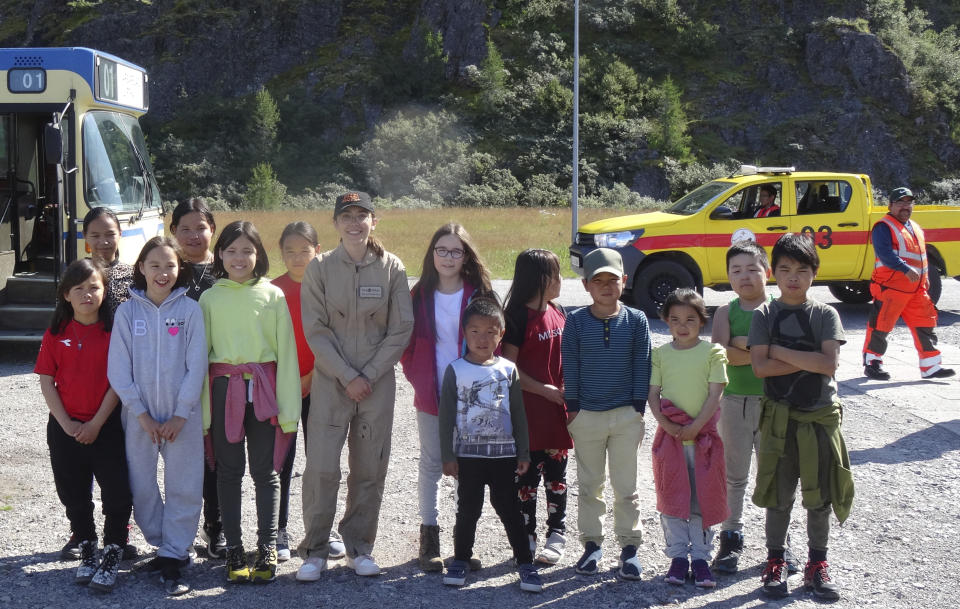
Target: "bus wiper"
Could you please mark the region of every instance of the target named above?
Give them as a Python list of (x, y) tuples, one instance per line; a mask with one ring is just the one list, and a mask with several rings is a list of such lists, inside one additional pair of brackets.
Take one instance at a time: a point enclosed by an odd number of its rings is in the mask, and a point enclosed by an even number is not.
[(143, 215), (144, 209), (146, 205), (152, 206), (153, 191), (150, 186), (152, 174), (149, 169), (145, 161), (135, 143), (131, 141), (131, 146), (140, 169), (144, 184), (144, 194), (137, 214), (132, 222), (137, 222), (141, 220)]

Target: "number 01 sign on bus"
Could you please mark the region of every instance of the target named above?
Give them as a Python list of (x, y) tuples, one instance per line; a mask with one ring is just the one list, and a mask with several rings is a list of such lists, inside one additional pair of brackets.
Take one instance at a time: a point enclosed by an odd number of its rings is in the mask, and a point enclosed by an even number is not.
[(54, 305), (58, 277), (67, 264), (86, 254), (81, 232), (83, 218), (90, 209), (100, 206), (111, 208), (121, 221), (120, 258), (131, 263), (146, 240), (163, 233), (161, 199), (138, 118), (147, 112), (149, 104), (147, 71), (116, 56), (86, 48), (0, 48), (0, 279), (0, 340), (29, 340), (30, 332), (47, 324), (48, 314), (40, 305)]

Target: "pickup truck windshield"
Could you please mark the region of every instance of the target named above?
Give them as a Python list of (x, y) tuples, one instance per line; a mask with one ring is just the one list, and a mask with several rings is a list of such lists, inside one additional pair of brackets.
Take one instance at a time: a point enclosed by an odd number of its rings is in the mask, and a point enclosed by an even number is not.
[(718, 181), (714, 181), (703, 185), (684, 196), (665, 210), (668, 213), (683, 215), (687, 216), (697, 213), (717, 197), (734, 188), (737, 184), (730, 182)]

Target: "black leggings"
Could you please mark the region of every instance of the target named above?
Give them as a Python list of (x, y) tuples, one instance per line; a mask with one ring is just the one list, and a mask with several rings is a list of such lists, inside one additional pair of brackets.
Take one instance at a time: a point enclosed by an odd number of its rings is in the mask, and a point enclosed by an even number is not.
[(100, 487), (103, 513), (105, 517), (103, 544), (126, 545), (129, 522), (132, 510), (132, 502), (125, 451), (125, 439), (118, 406), (104, 424), (94, 442), (86, 445), (80, 443), (66, 433), (51, 414), (47, 426), (47, 437), (52, 469), (58, 497), (65, 508), (72, 532), (79, 541), (98, 541), (93, 514), (92, 483), (95, 478)]
[[(291, 481), (296, 455), (296, 448), (297, 440), (296, 433), (294, 433), (286, 459), (280, 472), (280, 502), (278, 518), (278, 528), (283, 529), (287, 528), (289, 507), (289, 494)], [(310, 401), (309, 394), (302, 398), (301, 417), (303, 427), (304, 443), (306, 448), (307, 436), (307, 422), (309, 417)]]

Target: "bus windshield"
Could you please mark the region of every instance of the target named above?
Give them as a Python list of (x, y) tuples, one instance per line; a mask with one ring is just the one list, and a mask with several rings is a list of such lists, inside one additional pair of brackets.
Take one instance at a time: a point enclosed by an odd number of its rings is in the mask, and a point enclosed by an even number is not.
[(120, 211), (127, 211), (160, 205), (159, 189), (156, 184), (142, 131), (136, 119), (126, 114), (106, 111), (96, 111), (86, 114), (83, 120), (84, 182), (85, 199), (91, 207), (104, 206)]
[(712, 181), (697, 188), (684, 196), (665, 210), (668, 213), (683, 215), (693, 215), (702, 209), (718, 196), (736, 186), (736, 184), (730, 182), (716, 181)]

